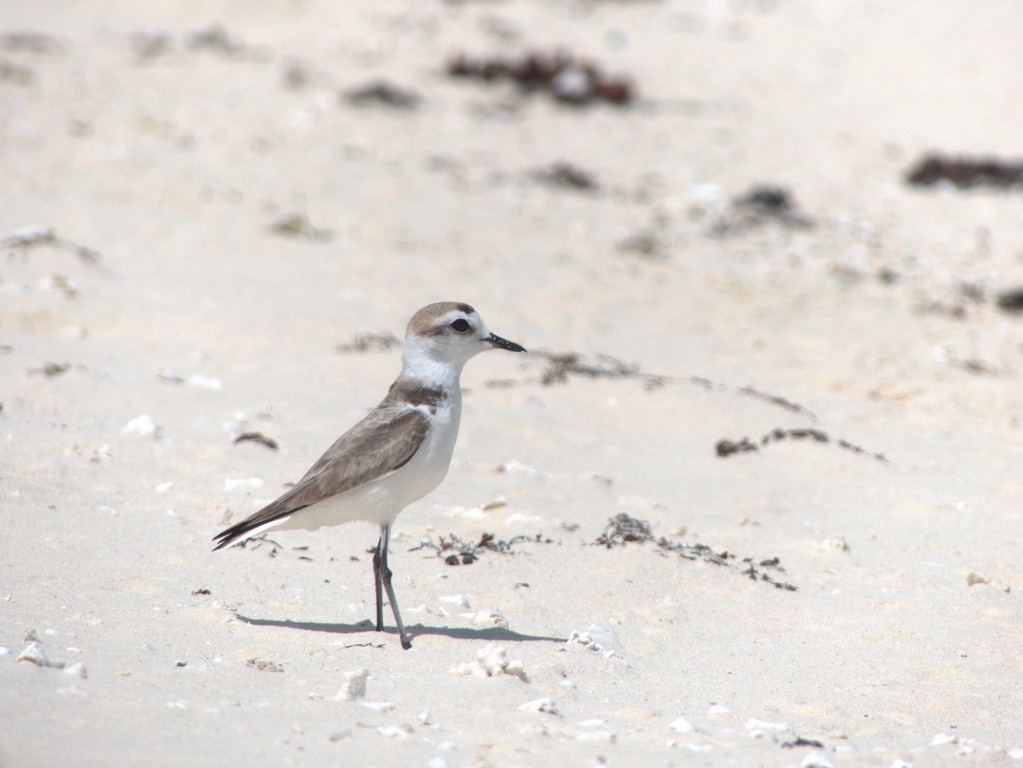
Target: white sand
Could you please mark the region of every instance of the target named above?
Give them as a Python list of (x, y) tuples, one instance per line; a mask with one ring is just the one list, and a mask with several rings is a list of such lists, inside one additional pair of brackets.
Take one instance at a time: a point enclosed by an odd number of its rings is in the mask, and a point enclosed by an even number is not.
[[(0, 766), (303, 765), (1005, 765), (1023, 759), (1020, 531), (1023, 321), (996, 309), (991, 294), (1023, 283), (1023, 193), (919, 191), (902, 184), (902, 173), (925, 150), (1017, 156), (1023, 115), (1023, 5), (946, 0), (896, 8), (884, 3), (219, 2), (201, 4), (17, 2), (0, 13), (0, 31), (42, 33), (42, 51), (4, 37), (0, 84), (0, 237), (34, 226), (102, 254), (94, 266), (65, 241), (5, 250), (0, 270), (0, 647)], [(544, 358), (489, 354), (468, 365), (461, 439), (446, 483), (399, 518), (391, 562), (414, 649), (367, 628), (373, 605), (369, 526), (282, 533), (272, 545), (210, 553), (211, 534), (272, 498), (381, 395), (398, 368), (398, 350), (340, 354), (334, 348), (360, 334), (398, 332), (417, 307), (441, 298), (473, 302), (493, 330), (532, 349), (607, 355), (678, 380), (652, 390), (628, 376), (539, 384)], [(505, 54), (564, 45), (634, 79), (642, 100), (635, 107), (574, 109), (443, 75), (450, 53)], [(651, 522), (655, 534), (759, 560), (778, 557), (794, 593), (642, 544), (588, 547), (619, 512)], [(775, 223), (717, 238), (711, 232), (724, 203), (758, 181), (786, 185), (815, 227), (791, 231)], [(549, 537), (456, 568), (415, 545), (425, 537), (482, 535)], [(813, 427), (889, 458), (888, 463), (829, 444), (790, 440), (724, 459), (714, 455), (718, 439), (759, 438), (774, 428)], [(348, 105), (337, 93), (379, 79), (419, 93), (415, 111)], [(557, 160), (591, 171), (602, 187), (594, 194), (548, 187), (530, 175)], [(267, 227), (296, 211), (331, 238), (285, 237)], [(190, 47), (194, 35), (220, 22), (239, 50)], [(617, 248), (621, 240), (646, 233), (660, 245), (656, 259)], [(33, 629), (53, 667), (15, 660)], [(244, 424), (279, 441), (280, 451), (230, 439)], [(745, 385), (801, 405), (817, 420), (739, 391)], [(361, 668), (370, 671), (364, 700), (342, 692)], [(144, 414), (158, 430), (148, 436), (121, 429)], [(306, 74), (304, 87), (284, 86), (291, 66)], [(62, 374), (40, 373), (46, 363), (71, 364)]]

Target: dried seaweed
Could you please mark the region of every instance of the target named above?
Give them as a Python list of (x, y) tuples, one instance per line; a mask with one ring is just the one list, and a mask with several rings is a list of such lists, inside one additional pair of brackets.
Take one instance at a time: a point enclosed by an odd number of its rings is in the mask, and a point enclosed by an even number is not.
[(524, 94), (545, 93), (557, 102), (577, 107), (586, 106), (596, 102), (603, 102), (619, 106), (630, 105), (636, 98), (635, 88), (628, 77), (606, 75), (595, 62), (577, 58), (563, 51), (550, 53), (537, 51), (518, 57), (507, 58), (499, 56), (476, 59), (461, 53), (449, 59), (446, 69), (449, 77), (475, 80), (487, 83), (504, 80), (516, 83)]
[(339, 344), (335, 346), (335, 350), (342, 353), (360, 352), (385, 351), (402, 346), (402, 341), (392, 333), (363, 333), (355, 336), (352, 341)]
[(50, 245), (70, 251), (83, 261), (93, 265), (98, 265), (102, 257), (97, 251), (64, 238), (58, 236), (53, 229), (46, 227), (40, 228), (28, 228), (17, 231), (6, 237), (0, 239), (0, 249), (7, 251), (17, 251), (26, 252), (30, 249), (40, 245)]
[(567, 382), (570, 375), (574, 374), (595, 378), (627, 378), (640, 379), (646, 382), (660, 381), (664, 378), (640, 373), (637, 366), (625, 363), (607, 355), (599, 355), (592, 361), (582, 354), (572, 352), (566, 353), (557, 353), (540, 351), (531, 354), (545, 361), (546, 367), (541, 376), (540, 382), (544, 385)]
[(298, 212), (293, 212), (285, 214), (270, 224), (267, 229), (275, 234), (283, 236), (301, 238), (317, 241), (326, 241), (333, 238), (333, 234), (330, 230), (318, 228), (313, 225), (306, 214)]
[(824, 745), (820, 740), (810, 739), (800, 736), (796, 736), (794, 739), (784, 742), (780, 745), (783, 748), (812, 747), (820, 749), (824, 748)]
[[(770, 404), (804, 416), (813, 421), (817, 420), (816, 415), (805, 407), (786, 398), (758, 390), (750, 386), (736, 387), (713, 381), (704, 377), (695, 376), (685, 379), (642, 372), (636, 364), (626, 363), (612, 356), (601, 354), (591, 357), (575, 352), (555, 352), (544, 350), (530, 351), (528, 361), (540, 361), (543, 366), (540, 374), (539, 383), (545, 386), (567, 383), (572, 376), (608, 379), (627, 379), (639, 381), (650, 391), (672, 383), (687, 382), (708, 390), (727, 391), (765, 401)], [(487, 382), (488, 387), (508, 386), (535, 381), (535, 379), (509, 379)]]
[(718, 554), (705, 544), (690, 544), (670, 540), (665, 537), (656, 537), (649, 523), (632, 517), (624, 513), (620, 513), (609, 520), (604, 532), (591, 544), (610, 548), (623, 546), (627, 543), (654, 543), (661, 554), (674, 553), (687, 560), (698, 560), (731, 569), (756, 581), (762, 581), (784, 591), (797, 591), (797, 586), (777, 579), (767, 570), (785, 573), (777, 557), (756, 561), (752, 556), (738, 560), (736, 555), (725, 551)]
[(526, 542), (550, 544), (554, 543), (552, 539), (543, 537), (540, 533), (533, 535), (517, 535), (508, 540), (497, 539), (494, 534), (484, 532), (476, 543), (462, 541), (457, 535), (452, 533), (446, 538), (440, 535), (439, 542), (434, 542), (431, 536), (407, 551), (418, 551), (430, 548), (449, 565), (468, 565), (478, 560), (480, 555), (487, 551), (502, 554), (513, 554), (512, 550), (515, 545)]
[(746, 193), (735, 198), (731, 203), (728, 209), (711, 227), (711, 234), (721, 236), (741, 233), (773, 222), (789, 229), (807, 229), (814, 226), (814, 220), (799, 209), (792, 194), (784, 187), (772, 185), (754, 185)]
[(760, 438), (759, 443), (752, 442), (748, 437), (744, 437), (737, 441), (725, 438), (718, 441), (715, 446), (717, 456), (724, 458), (739, 453), (754, 452), (773, 443), (777, 443), (787, 440), (807, 440), (821, 444), (834, 444), (851, 452), (871, 457), (884, 463), (888, 463), (888, 459), (882, 454), (869, 451), (844, 439), (834, 439), (821, 430), (812, 428), (775, 428)]
[(996, 297), (996, 304), (998, 308), (1007, 313), (1014, 314), (1018, 314), (1023, 313), (1023, 286), (1010, 289), (1000, 292)]
[(381, 106), (394, 109), (405, 110), (412, 110), (417, 108), (422, 101), (422, 97), (416, 92), (382, 80), (378, 80), (345, 91), (342, 95), (342, 99), (355, 106)]
[(905, 175), (905, 182), (910, 186), (931, 187), (943, 184), (952, 186), (958, 189), (970, 189), (980, 187), (987, 187), (996, 189), (1023, 188), (1023, 162), (988, 158), (951, 157), (935, 153), (931, 153), (923, 156)]
[(532, 176), (539, 181), (553, 187), (578, 191), (590, 192), (599, 190), (599, 184), (596, 178), (591, 172), (565, 161), (557, 161), (546, 167), (534, 171)]
[(277, 441), (267, 436), (263, 433), (258, 431), (247, 431), (239, 434), (232, 442), (235, 444), (243, 442), (255, 442), (265, 446), (273, 450), (279, 450), (279, 445)]
[[(247, 549), (256, 550), (261, 548), (265, 545), (269, 545), (268, 556), (274, 558), (287, 549), (277, 541), (268, 538), (268, 534), (263, 534), (258, 536), (248, 538), (240, 541), (233, 545), (243, 549)], [(309, 546), (299, 546), (290, 548), (294, 551), (299, 552), (308, 551)], [(309, 561), (313, 559), (305, 555), (299, 555), (297, 559)]]

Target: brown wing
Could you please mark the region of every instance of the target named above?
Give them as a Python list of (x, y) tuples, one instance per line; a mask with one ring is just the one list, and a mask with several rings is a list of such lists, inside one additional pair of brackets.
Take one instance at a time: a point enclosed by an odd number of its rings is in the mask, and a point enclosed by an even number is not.
[(395, 405), (389, 396), (380, 406), (338, 439), (308, 471), (296, 485), (277, 499), (253, 515), (218, 534), (214, 538), (218, 543), (216, 550), (226, 546), (253, 529), (335, 495), (354, 489), (401, 467), (413, 457), (425, 438), (430, 424), (422, 413), (405, 405)]

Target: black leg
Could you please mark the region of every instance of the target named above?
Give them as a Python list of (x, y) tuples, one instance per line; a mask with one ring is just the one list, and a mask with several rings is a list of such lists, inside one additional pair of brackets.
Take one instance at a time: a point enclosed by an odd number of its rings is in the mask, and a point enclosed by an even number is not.
[(381, 525), (381, 535), (373, 557), (373, 566), (375, 586), (376, 604), (376, 631), (383, 631), (382, 575), (381, 565), (387, 545), (385, 538), (385, 527)]
[(402, 621), (391, 581), (392, 573), (387, 564), (390, 525), (381, 525), (381, 535), (376, 555), (374, 557), (374, 565), (377, 582), (377, 603), (378, 631), (382, 629), (382, 605), (380, 599), (380, 590), (381, 582), (388, 597), (399, 633), (401, 644), (405, 650), (412, 647)]

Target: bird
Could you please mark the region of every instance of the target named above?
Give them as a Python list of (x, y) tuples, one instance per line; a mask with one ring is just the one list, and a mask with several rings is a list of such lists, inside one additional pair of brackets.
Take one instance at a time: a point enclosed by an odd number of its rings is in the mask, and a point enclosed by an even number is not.
[(490, 332), (475, 309), (467, 303), (447, 301), (429, 304), (416, 312), (407, 323), (402, 354), (402, 369), (381, 402), (333, 443), (294, 486), (258, 511), (214, 536), (215, 551), (272, 530), (317, 528), (362, 520), (380, 525), (380, 535), (373, 557), (376, 604), (376, 631), (384, 630), (382, 592), (386, 592), (403, 649), (411, 648), (392, 585), (392, 572), (387, 562), (391, 528), (400, 512), (438, 487), (448, 471), (459, 428), (462, 397), (459, 377), (467, 360), (491, 348), (524, 353), (526, 348)]

